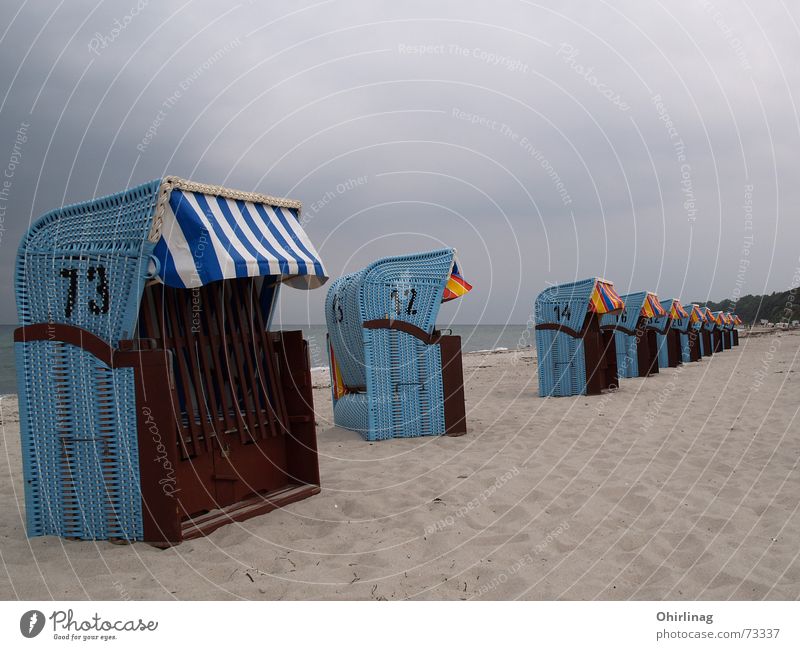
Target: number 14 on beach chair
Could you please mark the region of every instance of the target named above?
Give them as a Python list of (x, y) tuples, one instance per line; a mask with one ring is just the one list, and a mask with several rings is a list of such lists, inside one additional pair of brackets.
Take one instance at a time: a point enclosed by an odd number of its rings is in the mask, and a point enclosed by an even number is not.
[(612, 283), (600, 278), (590, 278), (582, 281), (549, 287), (540, 293), (536, 299), (534, 308), (539, 388), (539, 395), (543, 397), (599, 394), (602, 390), (618, 387), (616, 350), (613, 334), (602, 333), (599, 320), (605, 315), (620, 313), (625, 306), (623, 299), (617, 294)]
[(322, 263), (299, 223), (300, 203), (167, 177), (114, 195), (52, 211), (33, 224), (20, 245), (16, 269), (16, 296), (21, 328), (15, 331), (28, 534), (148, 542), (163, 546), (208, 533), (224, 524), (245, 519), (317, 493), (320, 488), (308, 349), (301, 332), (268, 332), (269, 321), (281, 283), (308, 289), (322, 285), (327, 279)]

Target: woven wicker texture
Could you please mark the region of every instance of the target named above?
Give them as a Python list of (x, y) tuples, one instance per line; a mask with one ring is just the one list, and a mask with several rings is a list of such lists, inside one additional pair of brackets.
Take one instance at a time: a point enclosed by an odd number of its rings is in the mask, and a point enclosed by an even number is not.
[[(691, 343), (690, 339), (690, 335), (695, 337), (694, 345), (697, 346), (698, 357), (702, 357), (702, 336), (693, 332), (689, 332), (680, 334), (681, 356), (682, 363), (687, 363), (693, 361), (690, 348)], [(694, 359), (696, 362), (700, 358)]]
[(568, 396), (586, 393), (586, 369), (583, 345), (582, 339), (577, 339), (565, 333), (554, 330), (536, 330), (536, 336), (539, 376), (539, 395), (543, 397), (550, 396)]
[(15, 344), (19, 386), (24, 390), (26, 407), (20, 410), (26, 509), (29, 536), (54, 535), (84, 539), (142, 539), (142, 526), (133, 373), (131, 368), (111, 370), (92, 355), (74, 346), (56, 341), (36, 341)]
[(331, 344), (345, 385), (351, 391), (334, 402), (334, 419), (337, 425), (358, 431), (368, 440), (443, 434), (445, 430), (441, 351), (438, 344), (430, 345), (408, 333), (391, 329), (364, 329), (363, 324), (367, 320), (388, 319), (409, 323), (429, 334), (433, 332), (443, 293), (453, 263), (454, 251), (450, 248), (425, 253), (380, 259), (361, 271), (339, 278), (331, 284), (326, 301), (326, 317)]
[(547, 288), (538, 295), (535, 302), (535, 319), (537, 324), (546, 323), (552, 323), (568, 327), (576, 331), (581, 331), (589, 305), (590, 298), (596, 282), (599, 278), (590, 278), (585, 280)]
[(45, 322), (57, 322), (84, 328), (115, 346), (120, 339), (128, 338), (133, 334), (153, 244), (147, 240), (158, 195), (159, 181), (154, 181), (118, 194), (52, 211), (35, 223), (21, 242), (17, 258), (15, 284), (18, 315), (21, 325)]
[(639, 376), (638, 352), (637, 340), (636, 337), (620, 332), (614, 332), (618, 370), (618, 376), (621, 378), (631, 378)]
[[(577, 339), (564, 332), (551, 329), (537, 329), (535, 335), (537, 349), (539, 390), (539, 396), (566, 396), (586, 393), (586, 366), (582, 339)], [(537, 296), (534, 307), (536, 324), (553, 324), (567, 327), (577, 332), (582, 329), (589, 307), (590, 300), (597, 278), (591, 278), (581, 281), (547, 288)]]
[[(649, 292), (644, 291), (623, 295), (622, 297), (625, 302), (625, 307), (620, 313), (613, 315), (604, 315), (601, 319), (601, 326), (619, 326), (631, 330), (635, 330), (639, 321), (642, 308)], [(637, 337), (618, 331), (614, 333), (615, 339), (619, 377), (630, 378), (639, 376), (637, 345)]]
[(665, 315), (649, 319), (648, 326), (650, 328), (659, 331), (664, 331), (665, 328), (671, 327), (672, 321), (671, 322), (670, 309), (672, 304), (672, 300), (660, 301), (660, 303), (666, 311)]
[[(20, 401), (22, 453), (26, 487), (26, 512), (29, 535), (59, 535), (84, 539), (142, 539), (143, 533), (134, 377), (133, 368), (110, 368), (92, 354), (68, 343), (52, 340), (15, 343)], [(146, 282), (161, 269), (152, 254), (160, 238), (165, 209), (175, 189), (286, 208), (294, 219), (300, 209), (299, 202), (165, 177), (116, 194), (51, 211), (38, 220), (23, 238), (17, 254), (15, 282), (17, 308), (21, 326), (44, 323), (65, 324), (88, 331), (117, 349), (120, 340), (135, 338), (140, 305)], [(265, 294), (267, 308), (278, 288)]]
[[(26, 482), (26, 512), (29, 536), (53, 534), (84, 539), (141, 539), (142, 528), (133, 374), (131, 369), (111, 370), (91, 354), (57, 340), (16, 343), (23, 463)], [(148, 240), (159, 195), (160, 181), (154, 181), (114, 195), (66, 207), (47, 213), (32, 226), (18, 247), (15, 283), (19, 322), (24, 325), (46, 322), (67, 324), (85, 329), (116, 347), (119, 340), (133, 337), (153, 244)]]
[[(692, 322), (691, 317), (686, 331), (688, 333), (690, 329), (699, 332), (703, 329), (703, 322), (700, 320), (696, 320)], [(709, 353), (703, 348), (705, 348), (702, 335), (698, 335), (698, 345), (701, 357), (705, 356)], [(695, 302), (686, 307), (690, 314), (699, 309), (699, 307)], [(681, 336), (682, 348), (685, 350), (688, 345), (688, 334)], [(684, 352), (684, 361), (688, 361), (688, 353)]]
[(625, 302), (625, 308), (620, 312), (616, 314), (609, 314), (601, 317), (601, 326), (620, 326), (631, 330), (635, 329), (638, 323), (642, 308), (648, 292), (644, 291), (623, 295), (622, 297)]
[(667, 344), (667, 335), (660, 333), (673, 328), (675, 322), (671, 317), (672, 299), (660, 301), (661, 306), (665, 309), (666, 314), (656, 318), (650, 318), (648, 327), (656, 330), (657, 352), (659, 367), (664, 368), (669, 367), (669, 352)]
[[(687, 317), (677, 318), (672, 318), (670, 325), (671, 329), (675, 329), (683, 333), (687, 332), (690, 322), (687, 310)], [(661, 301), (662, 306), (667, 310), (668, 314), (671, 312), (674, 300), (670, 299), (668, 300)]]

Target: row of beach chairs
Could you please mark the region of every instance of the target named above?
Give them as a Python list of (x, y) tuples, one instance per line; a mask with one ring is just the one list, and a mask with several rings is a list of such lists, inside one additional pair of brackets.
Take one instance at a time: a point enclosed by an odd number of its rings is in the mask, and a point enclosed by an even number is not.
[(615, 290), (613, 283), (601, 278), (591, 278), (583, 281), (550, 287), (539, 294), (535, 303), (537, 360), (539, 383), (539, 395), (543, 397), (599, 394), (602, 390), (616, 388), (620, 378), (645, 377), (658, 373), (661, 368), (673, 368), (734, 347), (739, 343), (737, 326), (743, 324), (738, 315), (692, 304), (684, 307), (678, 299), (660, 301), (654, 292), (644, 291), (620, 296)]
[[(316, 494), (321, 490), (308, 344), (299, 331), (271, 331), (270, 322), (281, 286), (314, 290), (329, 279), (318, 253), (301, 226), (299, 202), (166, 177), (120, 193), (54, 210), (35, 222), (21, 241), (16, 262), (15, 286), (20, 327), (14, 332), (28, 536), (55, 535), (73, 539), (141, 540), (167, 547)], [(359, 432), (366, 440), (467, 433), (460, 338), (435, 329), (441, 303), (464, 296), (472, 287), (462, 276), (452, 248), (424, 253), (383, 259), (331, 283), (325, 303), (334, 423)], [(547, 289), (535, 301), (540, 395), (547, 396), (591, 394), (617, 385), (619, 377), (642, 376), (737, 345), (734, 317), (671, 301), (660, 302), (649, 292), (618, 296), (611, 283), (598, 278)]]

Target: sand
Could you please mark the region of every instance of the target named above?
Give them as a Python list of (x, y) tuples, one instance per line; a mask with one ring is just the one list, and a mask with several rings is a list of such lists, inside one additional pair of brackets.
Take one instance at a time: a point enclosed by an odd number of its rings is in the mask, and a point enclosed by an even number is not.
[(366, 443), (355, 433), (332, 427), (330, 398), (324, 375), (315, 377), (322, 486), (322, 494), (164, 551), (141, 543), (128, 546), (25, 537), (16, 399), (2, 399), (2, 449), (0, 468), (0, 599), (795, 599), (800, 597), (800, 514), (798, 510), (800, 442), (800, 332), (743, 337), (739, 348), (649, 378), (624, 380), (616, 393), (595, 397), (539, 399), (532, 350), (464, 356), (469, 433), (461, 438), (429, 438)]

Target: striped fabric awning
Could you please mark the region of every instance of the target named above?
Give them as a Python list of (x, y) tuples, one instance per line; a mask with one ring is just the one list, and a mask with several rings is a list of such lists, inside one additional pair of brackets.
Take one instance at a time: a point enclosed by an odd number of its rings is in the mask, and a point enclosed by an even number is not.
[(692, 304), (691, 308), (690, 321), (691, 323), (695, 323), (699, 322), (702, 323), (706, 321), (704, 310), (696, 304)]
[(733, 317), (735, 326), (736, 325), (741, 325), (744, 323), (738, 314), (734, 314)]
[(441, 302), (443, 303), (460, 297), (466, 294), (473, 288), (471, 284), (464, 280), (457, 263), (454, 259), (452, 269), (444, 290)]
[(716, 321), (715, 317), (712, 311), (707, 307), (704, 308), (705, 321), (708, 323), (715, 323)]
[(648, 318), (658, 318), (667, 315), (666, 310), (661, 305), (656, 295), (649, 291), (645, 300), (642, 306), (641, 315)]
[(670, 311), (670, 318), (677, 320), (685, 318), (688, 318), (689, 314), (678, 299), (673, 299), (672, 304)]
[(599, 315), (618, 312), (624, 308), (625, 304), (623, 300), (616, 291), (612, 283), (607, 281), (598, 279), (595, 283), (590, 299), (589, 306), (589, 311), (596, 313)]
[(224, 279), (265, 276), (277, 276), (298, 288), (315, 288), (325, 283), (327, 275), (317, 252), (299, 222), (299, 203), (252, 195), (241, 195), (253, 200), (242, 200), (233, 192), (190, 191), (184, 188), (174, 188), (164, 209), (161, 236), (153, 252), (160, 264), (158, 276), (166, 285), (179, 288), (193, 288)]

